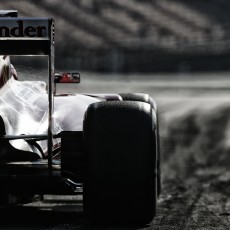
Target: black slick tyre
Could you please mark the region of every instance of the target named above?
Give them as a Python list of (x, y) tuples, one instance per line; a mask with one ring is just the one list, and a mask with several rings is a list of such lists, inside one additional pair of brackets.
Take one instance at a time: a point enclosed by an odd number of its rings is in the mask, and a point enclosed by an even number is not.
[(94, 222), (99, 223), (110, 222), (108, 223), (145, 224), (151, 222), (156, 212), (156, 163), (156, 118), (155, 113), (148, 103), (132, 101), (105, 101), (90, 105), (85, 116), (83, 128), (83, 136), (85, 148), (85, 155), (86, 161), (83, 185), (83, 193), (84, 211), (89, 219)]
[(161, 193), (162, 188), (161, 175), (161, 164), (160, 145), (160, 140), (159, 123), (159, 119), (157, 105), (155, 101), (147, 94), (143, 93), (122, 93), (118, 95), (120, 95), (124, 101), (137, 101), (149, 103), (154, 111), (155, 111), (157, 120), (156, 122), (157, 128), (156, 127), (157, 132), (156, 136), (157, 148), (157, 195), (159, 196)]

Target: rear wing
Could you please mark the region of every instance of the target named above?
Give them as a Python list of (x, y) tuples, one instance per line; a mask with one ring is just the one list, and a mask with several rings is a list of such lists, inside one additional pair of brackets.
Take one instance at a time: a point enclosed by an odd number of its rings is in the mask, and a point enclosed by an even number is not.
[(18, 17), (18, 11), (16, 10), (0, 10), (0, 17)]
[(54, 23), (53, 19), (19, 18), (7, 18), (3, 17), (5, 18), (0, 18), (0, 43), (1, 41), (0, 54), (3, 55), (49, 55), (54, 44)]
[(54, 20), (51, 18), (20, 18), (0, 17), (0, 55), (44, 55), (48, 56), (49, 81), (48, 96), (49, 103), (48, 114), (49, 112), (48, 121), (48, 161), (49, 171), (52, 175), (52, 152), (53, 132), (52, 134), (53, 126), (53, 118), (52, 120), (53, 112), (54, 76)]

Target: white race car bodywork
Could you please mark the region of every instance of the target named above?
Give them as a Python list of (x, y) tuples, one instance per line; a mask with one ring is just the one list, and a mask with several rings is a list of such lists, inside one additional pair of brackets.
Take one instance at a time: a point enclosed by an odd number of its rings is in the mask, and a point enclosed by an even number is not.
[[(11, 77), (0, 90), (0, 115), (3, 118), (7, 135), (36, 134), (46, 134), (48, 125), (48, 97), (45, 83), (41, 81), (18, 81)], [(57, 134), (63, 131), (82, 131), (82, 127), (84, 114), (88, 106), (92, 103), (99, 101), (99, 99), (85, 95), (75, 94), (76, 95), (58, 96), (54, 96), (53, 133)], [(16, 148), (29, 151), (31, 147), (23, 140), (10, 140), (11, 144)], [(40, 143), (44, 152), (46, 152), (47, 142), (42, 140)], [(53, 145), (58, 144), (58, 139), (56, 139)]]

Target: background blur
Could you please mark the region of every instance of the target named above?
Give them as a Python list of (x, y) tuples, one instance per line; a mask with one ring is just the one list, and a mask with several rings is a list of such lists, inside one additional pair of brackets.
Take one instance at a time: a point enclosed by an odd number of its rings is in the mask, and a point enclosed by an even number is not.
[(61, 69), (66, 68), (75, 68), (79, 70), (117, 72), (141, 72), (164, 71), (212, 70), (229, 70), (230, 44), (229, 38), (230, 30), (229, 26), (230, 16), (230, 2), (227, 0), (195, 0), (191, 1), (175, 0), (66, 0), (41, 0), (37, 1), (17, 0), (7, 0), (0, 3), (0, 9), (13, 9), (18, 10), (20, 17), (53, 17), (56, 22), (56, 66)]

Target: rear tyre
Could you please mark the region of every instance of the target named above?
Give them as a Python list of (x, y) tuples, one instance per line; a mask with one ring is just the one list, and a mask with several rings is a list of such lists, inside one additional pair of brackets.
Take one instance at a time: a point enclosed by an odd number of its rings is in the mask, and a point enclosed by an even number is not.
[(156, 123), (157, 127), (156, 129), (157, 131), (156, 135), (157, 149), (157, 195), (159, 196), (161, 193), (162, 188), (161, 179), (161, 166), (160, 147), (160, 141), (159, 124), (159, 120), (158, 111), (156, 103), (148, 94), (142, 93), (121, 93), (120, 95), (124, 101), (139, 101), (149, 103), (155, 112), (156, 114), (157, 119)]
[(124, 101), (136, 101), (145, 102), (151, 105), (151, 106), (156, 113), (157, 111), (157, 107), (156, 103), (148, 94), (144, 93), (120, 93), (119, 95), (121, 96)]
[(86, 164), (85, 177), (83, 183), (83, 190), (84, 210), (89, 219), (94, 222), (99, 223), (109, 222), (110, 223), (125, 223), (146, 224), (150, 222), (155, 215), (156, 209), (156, 177), (155, 173), (156, 169), (156, 149), (155, 134), (156, 132), (155, 113), (149, 104), (141, 102), (136, 102), (112, 101), (108, 102), (104, 101), (90, 105), (85, 116), (83, 131), (86, 155)]

